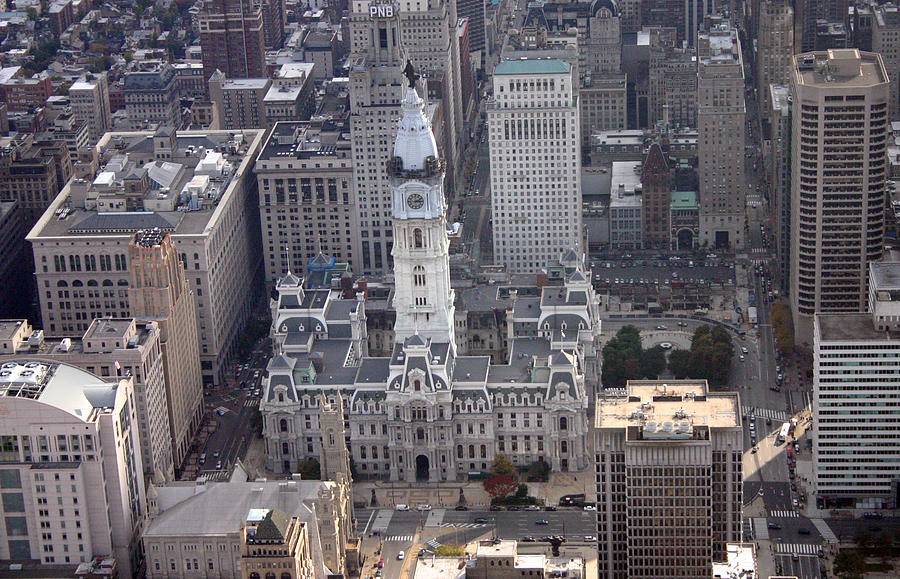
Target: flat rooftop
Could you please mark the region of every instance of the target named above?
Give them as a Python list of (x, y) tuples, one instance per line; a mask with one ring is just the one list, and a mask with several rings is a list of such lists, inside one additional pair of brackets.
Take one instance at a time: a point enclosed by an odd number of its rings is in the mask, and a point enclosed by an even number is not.
[(571, 66), (567, 63), (561, 60), (555, 59), (522, 59), (518, 60), (505, 60), (498, 64), (494, 71), (494, 75), (546, 74), (565, 74), (570, 72)]
[(870, 281), (876, 291), (880, 290), (885, 291), (900, 290), (900, 262), (874, 262), (870, 264)]
[(0, 398), (20, 398), (38, 401), (64, 411), (87, 422), (95, 408), (114, 408), (117, 384), (103, 381), (100, 377), (67, 364), (21, 358), (17, 358), (0, 364)]
[(822, 341), (852, 341), (875, 340), (889, 340), (889, 334), (885, 331), (875, 328), (871, 313), (837, 313), (835, 314), (817, 314), (815, 319), (819, 337)]
[(797, 81), (802, 85), (825, 87), (860, 88), (888, 82), (888, 76), (881, 56), (875, 53), (858, 51), (858, 49), (831, 49), (833, 50), (811, 52), (795, 55), (793, 67)]
[(642, 426), (651, 422), (662, 424), (669, 422), (690, 422), (692, 427), (705, 426), (711, 428), (740, 428), (740, 418), (739, 395), (734, 392), (709, 392), (706, 380), (673, 380), (669, 381), (647, 380), (632, 380), (626, 384), (626, 396), (598, 397), (595, 416), (595, 427), (606, 429), (624, 429), (630, 426)]

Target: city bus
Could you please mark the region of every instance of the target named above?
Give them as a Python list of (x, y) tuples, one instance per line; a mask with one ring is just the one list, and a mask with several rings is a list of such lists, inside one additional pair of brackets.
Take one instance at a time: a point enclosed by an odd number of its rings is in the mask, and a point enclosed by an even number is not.
[(790, 427), (790, 423), (785, 422), (781, 428), (777, 436), (776, 440), (776, 444), (783, 444), (786, 440), (786, 439), (789, 434)]

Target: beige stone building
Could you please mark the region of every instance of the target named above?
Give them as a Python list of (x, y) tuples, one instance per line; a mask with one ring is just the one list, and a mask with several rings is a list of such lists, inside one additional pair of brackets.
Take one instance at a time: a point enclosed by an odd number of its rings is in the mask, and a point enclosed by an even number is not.
[(309, 525), (296, 516), (292, 517), (279, 510), (253, 508), (248, 512), (245, 523), (241, 531), (242, 542), (240, 567), (242, 579), (261, 579), (274, 571), (279, 579), (316, 579), (316, 575), (310, 546)]
[(479, 540), (473, 565), (467, 567), (465, 577), (469, 579), (518, 579), (522, 577), (547, 578), (563, 577), (571, 579), (587, 579), (584, 558), (570, 555), (557, 557), (552, 557), (542, 553), (521, 553), (516, 540)]
[(709, 577), (712, 562), (726, 558), (726, 543), (739, 540), (741, 531), (743, 438), (740, 401), (737, 393), (709, 391), (705, 380), (677, 380), (666, 383), (659, 381), (629, 381), (622, 395), (601, 395), (597, 398), (594, 431), (599, 552), (599, 576), (611, 579), (635, 577), (669, 577), (673, 560), (677, 559), (685, 577)]
[[(156, 132), (107, 133), (98, 145), (103, 154), (101, 171), (90, 180), (73, 180), (62, 190), (27, 236), (33, 250), (43, 327), (48, 336), (65, 337), (85, 330), (95, 317), (131, 317), (129, 245), (136, 232), (157, 228), (171, 236), (195, 300), (203, 382), (218, 383), (234, 352), (236, 340), (255, 303), (254, 275), (261, 263), (258, 243), (253, 236), (256, 216), (250, 193), (255, 187), (251, 167), (263, 140), (263, 130), (183, 132), (161, 129)], [(58, 299), (57, 288), (69, 288), (71, 299)], [(100, 293), (91, 300), (86, 293), (95, 286)]]
[(759, 3), (759, 23), (757, 59), (758, 63), (757, 76), (757, 97), (762, 103), (767, 97), (769, 85), (789, 85), (793, 54), (793, 37), (794, 13), (791, 2), (787, 0), (764, 0)]
[(627, 128), (627, 110), (626, 75), (609, 73), (604, 75), (586, 72), (584, 80), (578, 90), (581, 116), (581, 129), (582, 139), (585, 144), (589, 143), (591, 135), (606, 130), (623, 130)]
[(354, 566), (347, 556), (355, 556), (355, 544), (349, 483), (343, 481), (250, 481), (178, 483), (148, 490), (150, 519), (143, 536), (148, 579), (194, 579), (214, 577), (225, 579), (264, 579), (270, 571), (279, 579), (288, 576), (292, 578), (325, 577), (330, 573), (345, 573)]
[(103, 72), (98, 74), (89, 73), (81, 78), (70, 87), (69, 94), (73, 115), (78, 119), (87, 123), (90, 143), (94, 144), (110, 129), (111, 116), (109, 98), (109, 91), (107, 73)]
[(698, 150), (699, 165), (698, 169), (700, 201), (700, 244), (710, 248), (740, 248), (744, 246), (746, 182), (744, 172), (745, 107), (743, 63), (740, 41), (736, 30), (726, 23), (712, 25), (709, 31), (698, 35), (698, 51), (697, 120), (699, 133)]
[(359, 241), (351, 145), (349, 138), (349, 119), (345, 117), (326, 121), (282, 122), (276, 124), (263, 146), (254, 168), (258, 184), (260, 221), (266, 282), (269, 288), (289, 271), (302, 272), (308, 262), (320, 253), (329, 255), (339, 262), (349, 263), (352, 269), (358, 262), (355, 252)]
[(94, 320), (81, 339), (65, 338), (53, 341), (45, 341), (42, 331), (33, 329), (27, 320), (0, 320), (0, 362), (23, 356), (37, 360), (62, 362), (77, 367), (102, 378), (131, 376), (134, 382), (135, 403), (138, 420), (138, 432), (143, 458), (144, 474), (158, 484), (174, 479), (174, 465), (170, 437), (166, 387), (164, 379), (159, 326), (153, 322), (138, 322), (133, 319), (102, 318)]
[(868, 264), (879, 259), (883, 252), (885, 221), (889, 97), (890, 91), (889, 76), (880, 55), (849, 48), (801, 54), (795, 57), (791, 83), (792, 90), (791, 263), (791, 302), (796, 343), (812, 344), (814, 314), (866, 312), (868, 296)]
[(217, 110), (219, 122), (219, 128), (226, 130), (243, 129), (263, 129), (267, 127), (266, 110), (263, 102), (272, 83), (268, 78), (226, 78), (223, 72), (216, 71), (209, 80), (209, 90), (210, 98)]
[(132, 315), (143, 320), (154, 320), (159, 326), (159, 337), (165, 380), (169, 422), (171, 451), (176, 468), (180, 466), (188, 452), (194, 435), (202, 420), (203, 408), (203, 385), (200, 362), (200, 348), (197, 331), (197, 313), (194, 296), (185, 275), (184, 267), (170, 236), (155, 229), (136, 232), (129, 246), (129, 259), (131, 274), (131, 283), (129, 287), (129, 301)]

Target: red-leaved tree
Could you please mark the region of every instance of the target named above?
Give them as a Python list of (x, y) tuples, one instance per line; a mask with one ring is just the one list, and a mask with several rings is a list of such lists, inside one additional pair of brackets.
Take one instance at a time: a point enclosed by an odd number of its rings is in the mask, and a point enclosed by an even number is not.
[(518, 481), (512, 476), (504, 474), (492, 474), (484, 481), (484, 488), (489, 495), (494, 498), (503, 498), (515, 492), (518, 486)]

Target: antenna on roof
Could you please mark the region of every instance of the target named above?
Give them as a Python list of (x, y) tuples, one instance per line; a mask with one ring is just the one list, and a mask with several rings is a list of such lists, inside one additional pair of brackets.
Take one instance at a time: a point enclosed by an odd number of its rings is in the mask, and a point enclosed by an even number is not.
[(285, 258), (287, 262), (287, 275), (291, 275), (291, 265), (292, 265), (290, 252), (290, 248), (289, 246), (285, 246), (283, 247), (285, 254)]

